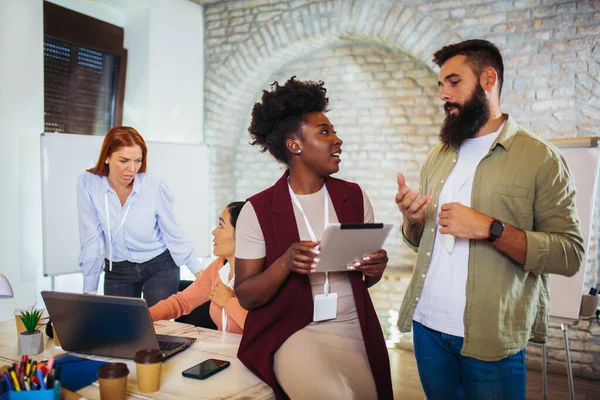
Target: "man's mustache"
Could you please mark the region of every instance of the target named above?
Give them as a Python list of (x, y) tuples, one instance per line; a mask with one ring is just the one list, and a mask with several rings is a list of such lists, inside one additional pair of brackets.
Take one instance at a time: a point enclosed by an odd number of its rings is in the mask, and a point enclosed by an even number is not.
[(451, 109), (450, 111), (451, 108), (455, 108), (459, 111), (462, 111), (462, 108), (460, 104), (456, 103), (446, 102), (444, 105), (444, 109), (447, 114), (450, 113)]

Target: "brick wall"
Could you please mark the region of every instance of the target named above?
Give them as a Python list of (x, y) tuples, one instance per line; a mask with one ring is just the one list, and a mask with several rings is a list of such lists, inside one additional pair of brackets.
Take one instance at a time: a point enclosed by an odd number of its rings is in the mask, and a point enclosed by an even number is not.
[[(426, 151), (434, 144), (442, 115), (436, 87), (436, 71), (431, 62), (431, 53), (443, 45), (469, 38), (486, 38), (499, 46), (505, 58), (505, 78), (502, 106), (521, 124), (546, 138), (598, 135), (600, 114), (600, 1), (498, 0), (389, 1), (379, 0), (284, 1), (270, 0), (248, 1), (226, 1), (206, 5), (205, 137), (213, 149), (213, 201), (215, 214), (231, 199), (244, 197), (268, 186), (281, 174), (281, 168), (269, 156), (248, 145), (247, 126), (252, 105), (273, 80), (283, 81), (291, 76), (325, 81), (330, 93), (332, 111), (328, 114), (344, 141), (344, 159), (339, 176), (359, 182), (371, 197), (378, 220), (402, 222), (393, 204), (396, 171), (404, 171), (414, 186)], [(410, 336), (399, 336), (392, 326), (408, 278), (399, 271), (391, 269), (384, 280), (371, 292), (389, 340), (410, 343)], [(570, 330), (574, 371), (578, 374), (600, 377), (600, 326), (586, 322)], [(599, 220), (595, 217), (586, 286), (598, 281)], [(564, 356), (560, 327), (552, 326), (549, 347), (550, 368), (561, 369)], [(400, 243), (397, 233), (387, 244), (393, 266), (411, 264), (413, 255)], [(539, 364), (539, 349), (532, 344), (528, 349), (530, 362)]]

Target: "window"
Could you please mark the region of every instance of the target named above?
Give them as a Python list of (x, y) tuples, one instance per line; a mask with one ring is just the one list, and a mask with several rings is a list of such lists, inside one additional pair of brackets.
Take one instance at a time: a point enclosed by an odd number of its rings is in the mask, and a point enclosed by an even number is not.
[(124, 93), (127, 50), (123, 48), (123, 29), (48, 2), (44, 2), (44, 87), (45, 131), (94, 135), (104, 135), (109, 129), (122, 124), (122, 110)]

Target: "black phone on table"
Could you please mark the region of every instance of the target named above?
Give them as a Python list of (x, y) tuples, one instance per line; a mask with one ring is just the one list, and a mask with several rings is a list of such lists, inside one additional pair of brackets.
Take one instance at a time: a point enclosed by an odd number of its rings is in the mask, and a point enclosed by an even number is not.
[(230, 362), (228, 361), (220, 360), (216, 359), (208, 359), (182, 372), (182, 376), (197, 379), (205, 379), (230, 366)]

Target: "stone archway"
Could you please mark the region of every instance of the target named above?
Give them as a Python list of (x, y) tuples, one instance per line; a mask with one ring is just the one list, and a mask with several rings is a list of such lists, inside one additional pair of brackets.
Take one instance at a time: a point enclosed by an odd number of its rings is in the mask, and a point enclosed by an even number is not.
[(240, 118), (247, 115), (256, 95), (264, 86), (269, 75), (286, 63), (309, 51), (333, 45), (341, 40), (354, 40), (367, 41), (395, 48), (418, 59), (431, 66), (431, 52), (445, 44), (459, 38), (433, 19), (409, 8), (389, 1), (353, 2), (334, 0), (327, 2), (313, 3), (283, 12), (276, 18), (262, 25), (232, 51), (216, 71), (207, 71), (205, 88), (206, 122), (205, 136), (210, 143), (212, 137), (219, 136), (219, 143), (224, 144), (224, 134), (231, 140), (229, 144), (234, 145), (238, 138)]
[(269, 76), (287, 63), (312, 51), (332, 46), (343, 41), (359, 41), (392, 48), (432, 67), (430, 59), (433, 51), (445, 44), (460, 39), (442, 23), (409, 7), (386, 0), (364, 1), (331, 0), (310, 3), (294, 8), (276, 11), (272, 19), (253, 26), (247, 37), (236, 43), (219, 63), (205, 72), (205, 140), (215, 149), (213, 159), (214, 170), (213, 203), (218, 209), (234, 192), (234, 178), (231, 168), (223, 166), (231, 163), (235, 156), (235, 148), (240, 139), (240, 132), (245, 132), (247, 119), (257, 95), (267, 86)]

